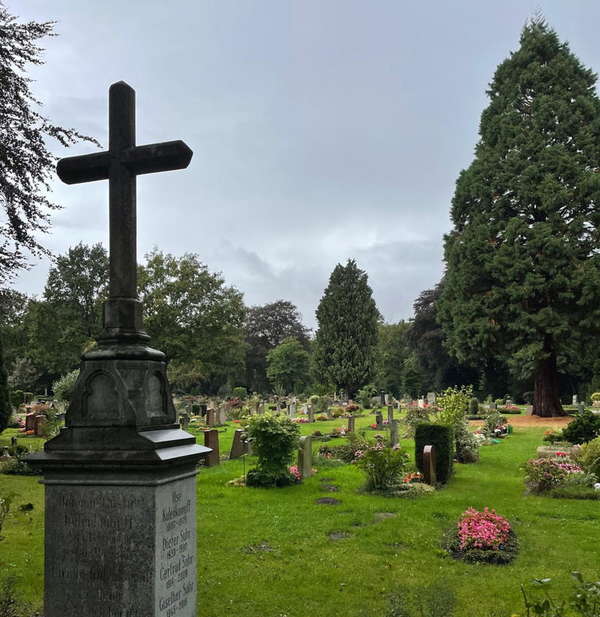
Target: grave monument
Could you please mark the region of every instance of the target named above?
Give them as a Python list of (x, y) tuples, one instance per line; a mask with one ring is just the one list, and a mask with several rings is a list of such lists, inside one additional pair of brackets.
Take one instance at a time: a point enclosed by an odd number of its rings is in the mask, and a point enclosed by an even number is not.
[(110, 282), (108, 299), (104, 307), (104, 328), (95, 348), (82, 356), (80, 373), (61, 434), (46, 443), (43, 452), (29, 456), (29, 462), (41, 468), (45, 490), (45, 617), (194, 617), (196, 613), (196, 477), (198, 460), (210, 450), (197, 444), (195, 438), (179, 427), (167, 379), (165, 354), (148, 346), (149, 337), (143, 328), (141, 304), (137, 298), (136, 259), (136, 175), (186, 168), (193, 153), (181, 140), (142, 146), (135, 145), (135, 91), (122, 81), (111, 85), (109, 93), (109, 149), (103, 152), (60, 159), (57, 169), (60, 179), (69, 184), (109, 179)]

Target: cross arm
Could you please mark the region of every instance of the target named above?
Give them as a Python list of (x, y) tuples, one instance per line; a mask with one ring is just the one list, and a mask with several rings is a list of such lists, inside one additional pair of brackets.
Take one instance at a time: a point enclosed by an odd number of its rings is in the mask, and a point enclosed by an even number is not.
[(60, 179), (67, 184), (81, 183), (105, 179), (109, 178), (110, 155), (108, 151), (79, 156), (66, 157), (59, 160), (57, 166), (57, 173)]
[(122, 161), (126, 167), (136, 174), (142, 174), (180, 169), (186, 168), (190, 163), (193, 153), (191, 149), (181, 140), (172, 141), (133, 147), (128, 149), (123, 152)]

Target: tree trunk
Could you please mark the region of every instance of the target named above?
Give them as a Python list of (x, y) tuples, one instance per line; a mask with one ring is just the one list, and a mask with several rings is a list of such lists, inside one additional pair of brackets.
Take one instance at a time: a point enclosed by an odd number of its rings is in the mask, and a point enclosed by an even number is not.
[(551, 351), (549, 356), (543, 360), (538, 364), (535, 376), (534, 387), (533, 414), (543, 417), (554, 417), (566, 415), (561, 404), (559, 392), (559, 384), (555, 352)]

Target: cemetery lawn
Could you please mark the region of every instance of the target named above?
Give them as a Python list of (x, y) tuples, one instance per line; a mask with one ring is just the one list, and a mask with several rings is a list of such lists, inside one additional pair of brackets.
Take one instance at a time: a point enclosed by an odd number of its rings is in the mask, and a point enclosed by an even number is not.
[[(506, 617), (523, 612), (519, 585), (535, 578), (553, 578), (555, 593), (570, 589), (569, 572), (579, 570), (588, 578), (600, 576), (600, 502), (524, 496), (521, 463), (534, 455), (545, 428), (519, 428), (501, 444), (482, 447), (480, 463), (457, 466), (449, 485), (431, 496), (410, 500), (361, 495), (362, 473), (352, 465), (318, 467), (318, 473), (300, 485), (279, 489), (253, 489), (226, 486), (226, 482), (243, 474), (244, 460), (231, 461), (209, 469), (202, 469), (198, 479), (198, 561), (199, 617), (374, 617), (396, 617), (390, 608), (390, 596), (411, 588), (425, 594), (430, 586), (450, 588), (456, 596), (455, 617)], [(37, 478), (0, 475), (0, 494), (15, 493), (12, 512), (0, 533), (0, 572), (17, 575), (23, 596), (39, 606), (43, 598), (43, 490)], [(488, 505), (512, 521), (520, 542), (520, 554), (509, 566), (473, 565), (451, 559), (441, 548), (442, 533), (470, 506), (481, 509)], [(304, 434), (345, 423), (341, 420), (300, 426)], [(338, 499), (339, 505), (319, 505), (314, 502), (323, 496)], [(33, 503), (32, 513), (19, 511), (20, 504)], [(223, 435), (221, 450), (233, 432), (234, 424)], [(359, 428), (372, 422), (372, 416), (358, 419)], [(340, 487), (331, 493), (324, 485)], [(413, 441), (402, 444), (412, 450)]]

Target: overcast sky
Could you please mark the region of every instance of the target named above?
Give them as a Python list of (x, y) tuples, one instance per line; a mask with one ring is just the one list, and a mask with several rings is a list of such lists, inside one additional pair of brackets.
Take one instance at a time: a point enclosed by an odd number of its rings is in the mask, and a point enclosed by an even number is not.
[[(44, 111), (53, 121), (96, 137), (107, 146), (107, 87), (118, 79), (128, 82), (137, 92), (137, 144), (183, 138), (195, 153), (188, 170), (142, 176), (138, 181), (138, 260), (154, 246), (177, 255), (190, 251), (243, 292), (248, 306), (287, 298), (298, 306), (308, 326), (315, 327), (314, 312), (334, 265), (353, 257), (367, 273), (379, 308), (387, 323), (410, 317), (415, 296), (439, 282), (443, 269), (441, 241), (450, 227), (449, 209), (457, 174), (472, 161), (481, 110), (488, 104), (485, 92), (497, 65), (518, 45), (520, 30), (538, 8), (584, 64), (600, 71), (600, 3), (596, 0), (459, 0), (449, 1), (361, 0), (212, 0), (4, 0), (8, 11), (24, 20), (56, 20), (58, 37), (44, 40), (46, 65), (32, 70), (35, 92), (44, 103)], [(45, 242), (56, 254), (79, 242), (108, 244), (107, 181), (71, 186), (54, 183), (54, 199), (63, 205)], [(39, 262), (15, 281), (14, 287), (31, 294), (42, 294), (49, 263)], [(59, 156), (93, 152), (87, 143), (58, 152)]]

